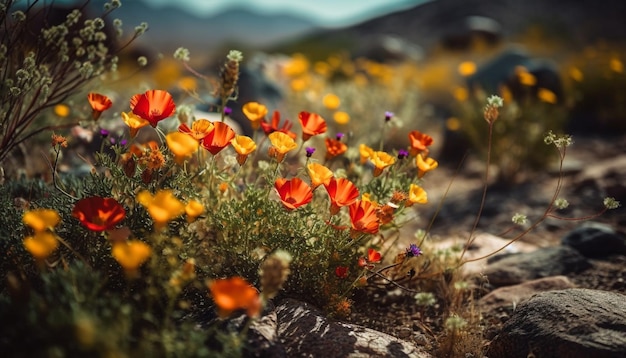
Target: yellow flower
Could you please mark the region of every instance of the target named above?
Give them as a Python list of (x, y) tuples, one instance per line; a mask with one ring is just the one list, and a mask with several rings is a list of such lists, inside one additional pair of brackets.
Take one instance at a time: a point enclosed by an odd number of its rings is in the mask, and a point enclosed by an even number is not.
[(197, 81), (194, 77), (190, 76), (184, 76), (186, 77), (182, 77), (178, 82), (178, 85), (182, 90), (190, 92), (196, 91), (197, 87)]
[(262, 120), (264, 119), (268, 112), (268, 110), (266, 106), (257, 102), (249, 102), (242, 106), (242, 110), (244, 114), (250, 121), (253, 129), (258, 129)]
[(54, 107), (54, 111), (56, 115), (63, 118), (67, 117), (70, 113), (70, 107), (64, 104), (59, 104)]
[(342, 125), (349, 123), (350, 119), (350, 115), (347, 113), (342, 111), (338, 111), (333, 114), (333, 118), (336, 123)]
[(425, 159), (423, 158), (422, 154), (418, 154), (416, 157), (416, 164), (418, 168), (418, 177), (421, 178), (424, 176), (426, 172), (433, 170), (438, 167), (438, 162), (432, 158), (429, 157)]
[(460, 86), (456, 86), (453, 90), (453, 97), (459, 102), (464, 102), (469, 98), (469, 94), (468, 90), (464, 87)]
[(624, 67), (623, 62), (616, 58), (612, 58), (610, 61), (610, 69), (615, 72), (620, 73), (621, 73), (624, 71)]
[(36, 231), (34, 235), (25, 238), (23, 243), (25, 247), (34, 258), (39, 260), (43, 260), (47, 258), (58, 246), (58, 241), (56, 237), (53, 233), (45, 231)]
[(445, 123), (446, 127), (449, 131), (457, 131), (459, 130), (461, 126), (461, 122), (458, 118), (454, 117), (451, 117), (447, 119)]
[(204, 206), (198, 201), (193, 199), (189, 201), (185, 207), (185, 211), (187, 216), (187, 221), (191, 223), (192, 222), (205, 211)]
[(536, 77), (533, 74), (529, 73), (527, 69), (526, 68), (522, 66), (518, 66), (515, 70), (516, 75), (517, 74), (519, 81), (522, 85), (528, 86), (530, 87), (536, 85), (537, 79), (536, 81)]
[(473, 75), (476, 71), (476, 65), (474, 62), (470, 61), (465, 61), (458, 65), (458, 72), (461, 76), (466, 77)]
[(23, 223), (31, 227), (36, 233), (44, 231), (55, 226), (59, 223), (61, 219), (59, 215), (55, 210), (49, 209), (45, 209), (41, 208), (25, 212), (23, 216)]
[(129, 128), (131, 138), (135, 137), (139, 129), (148, 125), (151, 125), (149, 121), (140, 117), (132, 112), (127, 113), (122, 111), (121, 115), (124, 122)]
[(421, 187), (415, 184), (410, 184), (408, 201), (406, 202), (406, 206), (411, 206), (414, 204), (424, 204), (428, 203), (427, 194), (425, 190)]
[(312, 190), (323, 184), (325, 185), (329, 184), (330, 180), (334, 175), (332, 171), (324, 165), (317, 163), (309, 163), (307, 166), (308, 173), (311, 180), (311, 184)]
[(325, 107), (330, 110), (335, 110), (340, 107), (341, 102), (338, 96), (332, 93), (329, 93), (324, 96), (322, 100)]
[(177, 164), (182, 165), (185, 160), (190, 157), (198, 150), (199, 146), (199, 142), (193, 137), (184, 133), (180, 132), (171, 132), (166, 137), (166, 142), (170, 150), (174, 156), (174, 159)]
[(256, 143), (250, 137), (242, 135), (237, 135), (231, 140), (231, 144), (237, 153), (237, 160), (240, 165), (244, 164), (249, 154), (256, 150)]
[(381, 151), (376, 151), (372, 153), (369, 159), (375, 166), (373, 175), (376, 177), (380, 175), (384, 169), (391, 165), (395, 163), (396, 158), (385, 152)]
[(119, 242), (114, 243), (111, 252), (113, 257), (127, 273), (135, 273), (138, 268), (150, 257), (152, 251), (149, 245), (139, 240), (131, 240), (133, 241)]
[(149, 192), (144, 190), (137, 195), (137, 201), (147, 209), (154, 222), (155, 228), (160, 229), (164, 227), (173, 219), (185, 213), (185, 205), (173, 195), (172, 190), (159, 190), (154, 196)]
[(555, 93), (547, 89), (543, 88), (539, 88), (538, 92), (537, 93), (537, 97), (543, 102), (552, 104), (556, 104), (557, 102), (557, 98)]
[(362, 164), (366, 163), (369, 158), (371, 157), (374, 152), (374, 150), (370, 147), (362, 143), (359, 147), (360, 159), (361, 164)]
[(301, 75), (307, 72), (309, 68), (310, 64), (308, 60), (304, 55), (300, 54), (294, 54), (289, 62), (284, 66), (283, 70), (286, 75), (290, 77), (296, 77)]
[(296, 148), (297, 146), (295, 140), (285, 133), (276, 131), (268, 135), (268, 139), (269, 138), (272, 145), (270, 149), (270, 156), (275, 157), (278, 162), (282, 162), (286, 153)]
[(574, 67), (570, 69), (569, 74), (571, 78), (578, 82), (582, 82), (584, 78), (584, 75), (582, 71), (576, 67)]

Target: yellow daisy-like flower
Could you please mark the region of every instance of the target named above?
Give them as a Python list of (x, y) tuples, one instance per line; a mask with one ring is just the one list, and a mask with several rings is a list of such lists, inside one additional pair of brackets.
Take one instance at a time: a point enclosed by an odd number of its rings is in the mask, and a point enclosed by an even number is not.
[(341, 103), (340, 98), (336, 95), (332, 93), (329, 93), (324, 96), (322, 100), (324, 107), (325, 107), (330, 110), (334, 110), (338, 109)]
[(328, 185), (331, 179), (334, 175), (332, 171), (324, 165), (317, 163), (309, 163), (307, 166), (307, 170), (311, 180), (311, 184), (312, 190), (323, 184)]
[(59, 215), (55, 210), (49, 209), (45, 209), (41, 208), (25, 212), (23, 216), (23, 222), (30, 227), (36, 232), (42, 232), (50, 228), (55, 227), (59, 223), (61, 219)]
[(268, 136), (272, 145), (269, 153), (271, 157), (275, 157), (279, 164), (283, 160), (286, 153), (296, 148), (297, 146), (295, 140), (285, 133), (276, 131), (272, 133)]
[(151, 247), (142, 241), (136, 240), (132, 240), (130, 241), (113, 243), (111, 253), (113, 257), (128, 274), (134, 274), (137, 270), (150, 256), (152, 252)]
[(54, 252), (58, 246), (58, 241), (56, 237), (53, 233), (46, 231), (39, 231), (32, 236), (26, 237), (23, 242), (25, 247), (34, 258), (38, 260), (44, 260)]
[(154, 222), (155, 228), (160, 229), (164, 228), (171, 220), (185, 213), (185, 205), (173, 195), (172, 190), (159, 190), (154, 196), (149, 192), (144, 190), (137, 195), (137, 201), (146, 208), (149, 214), (152, 218)]
[(256, 150), (257, 146), (253, 139), (247, 136), (241, 135), (237, 135), (231, 140), (231, 144), (237, 153), (237, 160), (240, 165), (244, 164), (249, 154)]
[(182, 165), (186, 159), (190, 157), (198, 150), (199, 146), (199, 142), (193, 137), (184, 133), (180, 132), (171, 132), (166, 137), (166, 142), (170, 150), (174, 156), (174, 159), (177, 164)]
[(122, 111), (121, 116), (123, 121), (129, 128), (131, 138), (135, 137), (139, 129), (140, 129), (151, 124), (149, 121), (137, 115), (132, 112), (127, 113)]
[(242, 106), (242, 111), (251, 123), (253, 129), (258, 129), (262, 120), (264, 119), (268, 112), (268, 110), (266, 106), (257, 102), (248, 102)]
[(382, 174), (383, 170), (389, 166), (395, 163), (396, 159), (395, 157), (385, 152), (381, 151), (376, 151), (372, 153), (369, 159), (375, 166), (373, 175), (376, 177)]
[(372, 148), (364, 144), (360, 144), (359, 149), (360, 156), (360, 160), (361, 164), (362, 164), (366, 163), (369, 158), (373, 155), (374, 151)]
[(418, 168), (418, 177), (421, 178), (425, 175), (425, 173), (430, 171), (433, 170), (438, 167), (438, 162), (432, 158), (429, 157), (425, 159), (423, 158), (422, 154), (418, 154), (416, 157), (416, 164)]
[(195, 221), (195, 219), (203, 213), (205, 209), (203, 205), (198, 201), (193, 199), (189, 201), (185, 207), (185, 212), (187, 216), (187, 221), (191, 223), (191, 222)]
[(411, 184), (409, 189), (409, 193), (408, 200), (405, 205), (407, 206), (411, 206), (414, 204), (424, 204), (428, 203), (428, 200), (426, 191), (421, 187), (415, 184)]

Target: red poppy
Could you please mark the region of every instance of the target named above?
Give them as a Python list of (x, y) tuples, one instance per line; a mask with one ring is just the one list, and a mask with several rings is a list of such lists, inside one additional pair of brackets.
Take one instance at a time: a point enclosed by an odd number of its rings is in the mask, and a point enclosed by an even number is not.
[(326, 155), (326, 159), (329, 160), (339, 155), (344, 153), (347, 149), (347, 145), (339, 140), (337, 139), (330, 138), (326, 138), (325, 142), (327, 150)]
[(343, 178), (336, 179), (333, 177), (325, 187), (329, 195), (331, 203), (330, 211), (331, 215), (335, 215), (340, 209), (340, 207), (347, 206), (355, 202), (359, 195), (358, 189), (350, 180)]
[(132, 97), (130, 101), (130, 107), (133, 113), (150, 122), (151, 127), (156, 127), (158, 122), (172, 115), (175, 110), (175, 104), (171, 95), (167, 91), (161, 90), (150, 90), (142, 94), (137, 94)]
[(344, 266), (337, 266), (335, 270), (335, 275), (339, 278), (347, 278), (348, 276), (348, 267)]
[(206, 149), (212, 154), (215, 155), (227, 146), (229, 145), (231, 140), (235, 137), (235, 133), (233, 129), (224, 122), (215, 122), (212, 131), (207, 134), (202, 141), (202, 146)]
[(279, 194), (282, 203), (287, 210), (292, 210), (309, 203), (312, 199), (312, 191), (309, 185), (300, 179), (296, 177), (289, 180), (282, 178), (277, 179), (275, 182), (275, 187)]
[(282, 126), (283, 127), (279, 127), (280, 123), (280, 114), (278, 111), (274, 111), (272, 117), (271, 123), (265, 122), (264, 119), (261, 123), (261, 126), (265, 134), (268, 135), (272, 133), (277, 131), (282, 132), (290, 136), (291, 138), (296, 139), (297, 135), (289, 130), (293, 127), (293, 123), (291, 121), (285, 120)]
[(307, 141), (310, 137), (321, 134), (326, 132), (327, 128), (326, 122), (319, 114), (303, 111), (300, 112), (298, 117), (300, 122), (302, 126), (302, 138), (303, 142)]
[(93, 111), (92, 114), (93, 119), (96, 121), (98, 120), (102, 112), (108, 109), (112, 106), (112, 102), (107, 96), (97, 93), (89, 93), (87, 97), (91, 107)]
[(126, 213), (124, 208), (113, 198), (104, 198), (96, 196), (82, 199), (77, 202), (73, 208), (72, 215), (80, 221), (82, 225), (93, 231), (102, 231), (114, 228), (116, 224), (122, 221), (125, 217)]
[(379, 223), (377, 214), (376, 205), (368, 201), (358, 200), (349, 206), (349, 211), (352, 227), (353, 235), (359, 232), (363, 233), (376, 234), (379, 228)]
[(428, 151), (427, 147), (433, 144), (433, 138), (426, 134), (420, 132), (416, 130), (409, 132), (410, 148), (410, 153), (414, 156), (424, 151)]
[(377, 263), (381, 261), (381, 253), (372, 248), (369, 248), (368, 251), (368, 262), (373, 263)]

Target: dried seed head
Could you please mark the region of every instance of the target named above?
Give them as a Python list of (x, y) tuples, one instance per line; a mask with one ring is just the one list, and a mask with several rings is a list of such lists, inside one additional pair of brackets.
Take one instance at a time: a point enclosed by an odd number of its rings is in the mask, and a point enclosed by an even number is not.
[(268, 300), (276, 296), (290, 273), (289, 264), (292, 259), (291, 255), (285, 251), (281, 250), (278, 250), (265, 259), (265, 260), (261, 265), (259, 272), (261, 280), (262, 295), (264, 300)]

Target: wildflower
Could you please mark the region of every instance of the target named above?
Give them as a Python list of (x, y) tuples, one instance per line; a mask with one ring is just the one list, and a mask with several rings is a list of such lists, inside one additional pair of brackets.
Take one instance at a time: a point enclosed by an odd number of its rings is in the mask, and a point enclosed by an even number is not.
[(366, 163), (369, 158), (371, 157), (374, 152), (374, 149), (364, 144), (360, 144), (359, 149), (360, 156), (360, 160), (361, 164), (362, 164)]
[(348, 269), (350, 269), (346, 266), (337, 266), (335, 269), (335, 275), (339, 278), (343, 279), (348, 277)]
[(603, 206), (604, 204), (605, 208), (611, 210), (619, 208), (621, 205), (619, 201), (612, 197), (605, 197), (603, 201)]
[(381, 261), (381, 253), (376, 250), (372, 248), (369, 248), (368, 251), (368, 257), (367, 259), (369, 263), (377, 263)]
[(487, 102), (489, 106), (493, 106), (497, 108), (502, 108), (504, 104), (504, 102), (502, 98), (496, 95), (492, 95), (487, 98)]
[(180, 132), (188, 134), (199, 142), (201, 142), (214, 128), (214, 124), (210, 121), (206, 119), (198, 119), (192, 123), (191, 129), (184, 123), (180, 124), (178, 129)]
[(406, 204), (407, 208), (415, 204), (424, 204), (428, 203), (428, 200), (426, 191), (421, 187), (415, 184), (410, 184), (408, 201)]
[(372, 202), (366, 201), (358, 200), (349, 206), (349, 211), (352, 228), (352, 236), (359, 232), (363, 233), (376, 234), (379, 228), (379, 223), (376, 211), (376, 206)]
[(385, 122), (387, 122), (391, 120), (393, 118), (394, 114), (393, 112), (387, 111), (385, 113), (384, 119), (385, 117)]
[(244, 104), (242, 108), (242, 112), (251, 123), (253, 129), (258, 129), (263, 121), (268, 112), (268, 110), (266, 106), (257, 102), (249, 102)]
[(72, 216), (78, 219), (82, 225), (93, 231), (104, 231), (113, 228), (126, 217), (126, 210), (113, 198), (104, 198), (97, 196), (80, 199), (74, 206), (72, 212)]
[(241, 135), (237, 135), (231, 140), (231, 144), (237, 153), (237, 161), (240, 166), (244, 164), (249, 154), (256, 150), (256, 143), (250, 137)]
[(33, 236), (29, 236), (24, 239), (23, 243), (26, 249), (35, 259), (40, 260), (44, 260), (52, 254), (57, 248), (59, 243), (57, 237), (53, 233), (46, 231), (36, 231)]
[(327, 128), (326, 122), (319, 114), (303, 111), (299, 113), (298, 118), (302, 126), (302, 138), (303, 142), (307, 141), (310, 137), (321, 134), (326, 132)]
[(311, 182), (312, 190), (315, 190), (318, 186), (323, 184), (328, 185), (331, 179), (334, 175), (332, 171), (324, 165), (317, 163), (310, 163), (307, 165), (307, 169)]
[(24, 213), (23, 218), (23, 223), (27, 225), (32, 228), (36, 232), (42, 232), (52, 228), (59, 224), (61, 219), (57, 211), (49, 209), (40, 208), (40, 209), (31, 210)]
[(432, 158), (429, 157), (424, 159), (422, 155), (423, 154), (418, 154), (416, 158), (416, 162), (418, 169), (418, 177), (421, 178), (425, 175), (425, 173), (430, 171), (433, 170), (438, 167), (438, 162)]
[(373, 175), (376, 177), (380, 175), (384, 169), (391, 165), (395, 163), (396, 158), (383, 151), (376, 151), (372, 153), (369, 159), (375, 166)]
[(329, 160), (335, 157), (344, 153), (347, 149), (347, 145), (339, 140), (341, 139), (336, 139), (326, 138), (325, 142), (327, 151), (326, 152), (326, 159)]
[(292, 256), (287, 252), (283, 250), (277, 250), (266, 258), (261, 265), (259, 272), (259, 275), (261, 284), (262, 296), (264, 300), (268, 300), (276, 296), (286, 281), (290, 272), (289, 264), (292, 260)]
[(63, 104), (59, 104), (54, 107), (54, 113), (58, 116), (62, 118), (69, 116), (70, 112), (70, 107), (67, 105)]
[(404, 149), (401, 149), (398, 151), (397, 158), (401, 160), (407, 158), (409, 156), (409, 152), (408, 151)]
[(107, 96), (97, 93), (89, 93), (87, 97), (91, 107), (92, 107), (92, 117), (96, 122), (102, 114), (102, 112), (108, 109), (112, 106), (112, 102)]
[(156, 127), (158, 122), (172, 115), (175, 110), (175, 105), (172, 96), (167, 91), (161, 90), (150, 90), (142, 94), (137, 94), (132, 97), (130, 101), (130, 107), (133, 113), (149, 122), (152, 127)]
[(67, 139), (63, 136), (59, 135), (53, 133), (52, 136), (52, 143), (51, 143), (53, 148), (57, 147), (58, 146), (66, 148), (68, 145)]
[(398, 206), (390, 202), (386, 204), (381, 206), (376, 206), (376, 213), (379, 220), (379, 225), (384, 225), (390, 223), (393, 219), (393, 215), (395, 210)]
[(358, 188), (349, 180), (345, 178), (331, 178), (329, 182), (325, 187), (329, 195), (330, 201), (331, 202), (330, 211), (331, 215), (334, 215), (338, 213), (341, 207), (350, 205), (356, 201), (359, 195)]
[(484, 117), (487, 122), (491, 124), (498, 118), (499, 114), (498, 108), (501, 108), (503, 105), (503, 99), (497, 96), (493, 95), (487, 98), (487, 104), (484, 109)]
[(410, 247), (406, 249), (406, 257), (416, 257), (421, 255), (422, 253), (421, 249), (415, 244), (410, 244)]
[(218, 309), (218, 313), (220, 317), (225, 318), (235, 311), (241, 309), (246, 310), (248, 316), (252, 317), (259, 316), (261, 309), (261, 299), (260, 301), (258, 290), (240, 277), (231, 277), (233, 278), (212, 280), (208, 284), (212, 298)]
[(230, 97), (234, 93), (239, 77), (239, 63), (243, 60), (243, 56), (241, 52), (236, 50), (232, 50), (228, 53), (226, 62), (222, 68), (221, 73), (221, 86), (219, 90), (219, 96), (225, 99)]
[(170, 150), (174, 156), (174, 160), (178, 165), (182, 165), (186, 159), (191, 157), (193, 153), (197, 152), (199, 145), (198, 141), (193, 137), (185, 134), (181, 132), (173, 132), (166, 135), (166, 142)]
[(151, 171), (155, 171), (161, 168), (165, 164), (165, 160), (157, 142), (155, 141), (150, 141), (146, 144), (147, 148), (144, 149), (140, 157), (139, 156), (141, 164)]
[(322, 99), (323, 104), (327, 109), (331, 110), (335, 110), (339, 108), (341, 102), (338, 96), (332, 93), (330, 93), (325, 95)]
[(428, 153), (428, 147), (433, 144), (433, 138), (426, 134), (420, 132), (416, 130), (409, 132), (410, 149), (410, 153), (413, 157), (420, 153), (424, 152)]
[(537, 81), (536, 77), (525, 68), (522, 66), (518, 66), (515, 70), (515, 72), (518, 78), (520, 84), (524, 85), (525, 86), (531, 87), (536, 85)]
[(566, 199), (562, 198), (557, 198), (554, 202), (555, 207), (558, 209), (564, 209), (568, 207), (569, 206), (569, 202)]
[(465, 61), (461, 63), (460, 63), (457, 69), (459, 74), (464, 77), (466, 77), (470, 76), (476, 72), (476, 65), (474, 62), (470, 61)]
[(523, 214), (519, 213), (516, 213), (512, 218), (512, 222), (519, 225), (525, 225), (528, 221), (527, 216)]
[(195, 219), (203, 213), (205, 209), (201, 202), (192, 199), (186, 204), (185, 208), (185, 212), (187, 216), (187, 222), (191, 223), (191, 222), (195, 221)]
[(416, 301), (416, 304), (420, 306), (431, 306), (435, 304), (436, 303), (436, 299), (433, 293), (429, 292), (418, 292), (414, 297)]
[(234, 130), (224, 122), (215, 122), (212, 131), (204, 138), (202, 142), (202, 146), (206, 149), (212, 154), (215, 155), (225, 148), (235, 136)]
[(293, 139), (297, 138), (296, 134), (290, 131), (293, 125), (290, 120), (285, 120), (282, 126), (283, 127), (279, 127), (280, 121), (280, 114), (278, 111), (274, 111), (272, 117), (272, 118), (270, 123), (263, 121), (260, 124), (265, 134), (268, 135), (274, 132), (281, 132), (286, 134)]
[(333, 119), (335, 122), (336, 123), (340, 125), (344, 125), (350, 122), (350, 115), (347, 113), (343, 111), (337, 111), (333, 113)]
[(624, 66), (622, 62), (617, 58), (612, 58), (610, 61), (609, 66), (612, 71), (618, 73), (622, 73), (624, 70)]
[(124, 122), (129, 128), (131, 138), (135, 137), (139, 129), (144, 127), (150, 124), (149, 121), (131, 112), (127, 113), (122, 111), (121, 115)]
[(159, 190), (154, 196), (149, 192), (144, 190), (137, 195), (136, 200), (147, 209), (154, 222), (155, 227), (158, 229), (164, 228), (171, 220), (185, 213), (185, 205), (173, 195), (172, 190), (166, 189), (164, 190)]
[(120, 265), (129, 276), (135, 275), (138, 269), (151, 255), (152, 251), (149, 245), (139, 240), (129, 240), (131, 241), (119, 242), (115, 242), (112, 247), (111, 253), (113, 257)]
[(299, 178), (296, 177), (289, 180), (282, 178), (277, 179), (274, 184), (275, 188), (278, 192), (281, 201), (284, 207), (288, 210), (292, 210), (309, 203), (312, 199), (312, 192), (311, 187)]
[(306, 147), (305, 149), (307, 159), (308, 158), (312, 157), (312, 156), (314, 153), (316, 149), (313, 147)]
[(453, 314), (453, 315), (446, 319), (444, 323), (444, 325), (448, 330), (453, 331), (457, 331), (462, 329), (467, 325), (467, 321), (461, 317), (455, 314)]
[(297, 145), (294, 139), (288, 135), (282, 132), (273, 132), (268, 136), (272, 145), (270, 148), (270, 156), (276, 158), (277, 162), (282, 162), (286, 153), (296, 148)]
[(551, 104), (555, 104), (557, 103), (557, 99), (556, 94), (548, 89), (544, 88), (539, 88), (537, 94), (538, 99), (543, 102)]
[(225, 106), (224, 105), (223, 112), (225, 116), (230, 116), (232, 113), (232, 108)]

